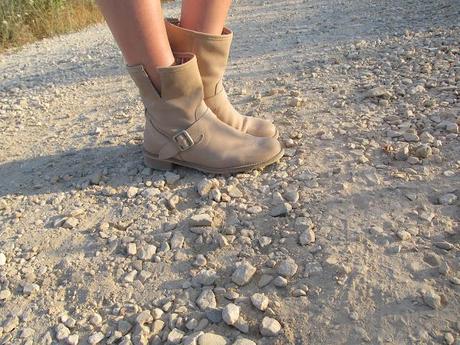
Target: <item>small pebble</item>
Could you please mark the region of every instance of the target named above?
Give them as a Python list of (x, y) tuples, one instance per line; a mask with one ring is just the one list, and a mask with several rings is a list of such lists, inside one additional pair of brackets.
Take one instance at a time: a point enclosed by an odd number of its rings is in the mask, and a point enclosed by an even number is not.
[(128, 188), (127, 193), (127, 197), (129, 198), (133, 198), (138, 194), (139, 190), (138, 188), (132, 186)]
[(88, 344), (92, 345), (100, 343), (104, 338), (105, 337), (103, 333), (101, 332), (97, 332), (88, 337)]
[(423, 299), (425, 303), (433, 309), (440, 309), (442, 305), (441, 302), (441, 298), (439, 295), (432, 291), (428, 291), (423, 294)]
[(0, 266), (4, 266), (6, 264), (7, 258), (6, 260), (6, 255), (4, 253), (0, 252)]

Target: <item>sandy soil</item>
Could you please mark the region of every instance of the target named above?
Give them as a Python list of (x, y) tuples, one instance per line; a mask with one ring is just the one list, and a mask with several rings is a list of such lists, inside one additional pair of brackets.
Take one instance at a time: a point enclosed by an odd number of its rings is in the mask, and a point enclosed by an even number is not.
[[(460, 188), (460, 100), (460, 3), (455, 0), (425, 0), (281, 1), (235, 0), (229, 24), (236, 34), (225, 86), (238, 109), (247, 114), (275, 120), (287, 151), (280, 163), (261, 171), (227, 177), (208, 175), (182, 168), (167, 173), (152, 171), (143, 165), (141, 151), (143, 120), (140, 100), (107, 29), (102, 25), (74, 34), (46, 40), (0, 56), (0, 344), (262, 344), (460, 344), (459, 204)], [(164, 6), (167, 16), (178, 15), (179, 5), (175, 3)]]

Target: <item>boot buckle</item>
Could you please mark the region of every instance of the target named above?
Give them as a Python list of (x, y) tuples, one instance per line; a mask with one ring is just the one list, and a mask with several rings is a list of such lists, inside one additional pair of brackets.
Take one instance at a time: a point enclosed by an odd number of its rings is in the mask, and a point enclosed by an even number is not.
[(184, 130), (180, 132), (173, 136), (173, 140), (177, 145), (180, 151), (184, 151), (188, 149), (194, 145), (195, 144), (193, 139), (190, 135), (186, 130)]

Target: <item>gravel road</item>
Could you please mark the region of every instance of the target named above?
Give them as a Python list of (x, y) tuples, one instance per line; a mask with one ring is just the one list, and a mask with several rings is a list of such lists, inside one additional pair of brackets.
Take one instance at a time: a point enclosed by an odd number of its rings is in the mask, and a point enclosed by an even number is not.
[[(166, 173), (144, 167), (141, 152), (143, 120), (141, 103), (107, 28), (102, 24), (74, 34), (48, 39), (0, 56), (0, 344), (196, 344), (200, 345), (413, 344), (460, 344), (460, 136), (460, 2), (456, 0), (355, 0), (351, 1), (325, 0), (236, 0), (228, 23), (236, 34), (226, 81), (229, 95), (240, 112), (273, 120), (279, 128), (287, 153), (278, 164), (264, 170), (232, 176), (213, 176), (182, 168)], [(178, 2), (164, 5), (167, 16), (178, 16)]]

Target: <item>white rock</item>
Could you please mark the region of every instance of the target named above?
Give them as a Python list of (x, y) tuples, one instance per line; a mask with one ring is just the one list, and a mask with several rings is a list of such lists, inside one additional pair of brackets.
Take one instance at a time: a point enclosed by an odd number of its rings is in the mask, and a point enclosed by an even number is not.
[(131, 271), (125, 275), (124, 280), (126, 282), (133, 282), (138, 272), (136, 270), (132, 270), (134, 271)]
[(79, 340), (79, 336), (76, 334), (72, 334), (67, 337), (66, 341), (68, 345), (78, 345)]
[(63, 340), (67, 338), (70, 334), (70, 330), (63, 324), (58, 324), (56, 327), (55, 332), (56, 330), (56, 339), (61, 340)]
[(223, 308), (222, 313), (222, 317), (225, 323), (229, 325), (234, 325), (237, 321), (239, 317), (240, 311), (240, 307), (232, 303), (230, 303)]
[(198, 339), (198, 345), (228, 345), (228, 341), (225, 337), (212, 333), (203, 333)]
[(269, 303), (269, 299), (265, 294), (261, 293), (256, 293), (251, 296), (251, 301), (254, 306), (258, 309), (262, 311), (265, 311), (267, 308)]
[(407, 241), (411, 239), (411, 234), (407, 231), (403, 230), (399, 230), (396, 234), (398, 238), (402, 241)]
[(302, 297), (307, 295), (307, 292), (305, 290), (299, 289), (293, 289), (291, 293), (293, 297)]
[(315, 242), (316, 238), (315, 233), (312, 229), (308, 229), (300, 234), (299, 239), (299, 243), (302, 245), (307, 245)]
[(274, 280), (273, 278), (273, 284), (277, 287), (281, 287), (279, 288), (286, 287), (288, 282), (287, 279), (281, 276), (277, 276)]
[(8, 300), (11, 296), (11, 293), (9, 289), (5, 289), (0, 291), (0, 301)]
[(192, 284), (195, 286), (203, 285), (206, 286), (214, 284), (217, 278), (217, 274), (215, 270), (211, 269), (204, 269), (192, 278)]
[(152, 315), (155, 320), (156, 320), (160, 319), (163, 315), (164, 313), (162, 309), (158, 308), (154, 308), (152, 312)]
[(178, 195), (174, 195), (167, 199), (167, 205), (169, 209), (175, 209), (177, 205), (180, 201), (180, 197)]
[(94, 313), (90, 318), (89, 320), (92, 325), (97, 326), (101, 325), (103, 320), (101, 315), (97, 313)]
[(184, 244), (185, 238), (182, 232), (175, 232), (171, 240), (171, 249), (177, 249), (182, 248)]
[(218, 185), (217, 180), (213, 179), (209, 180), (211, 179), (203, 178), (197, 185), (197, 190), (198, 194), (202, 197), (207, 196), (211, 190), (213, 188)]
[(232, 275), (232, 281), (236, 284), (240, 286), (242, 286), (248, 283), (256, 272), (256, 268), (249, 263), (248, 262), (244, 262), (236, 268)]
[(216, 188), (215, 188), (211, 190), (210, 195), (211, 199), (217, 202), (220, 202), (222, 199), (222, 194), (220, 190)]
[(6, 260), (6, 255), (2, 252), (0, 252), (0, 266), (4, 266), (6, 264), (7, 258)]
[(447, 345), (451, 345), (455, 343), (455, 339), (453, 335), (449, 332), (448, 332), (444, 334), (444, 340), (446, 344)]
[(35, 292), (40, 290), (40, 286), (38, 284), (32, 283), (25, 283), (23, 287), (23, 293), (27, 295), (29, 295)]
[(264, 317), (260, 326), (260, 332), (262, 336), (271, 337), (278, 335), (281, 330), (281, 324), (275, 319), (268, 317)]
[(97, 332), (88, 337), (88, 344), (92, 345), (100, 343), (104, 338), (105, 337), (103, 333), (99, 332)]
[(242, 338), (240, 338), (236, 340), (232, 345), (258, 345), (253, 341), (248, 339)]
[(35, 334), (35, 330), (33, 328), (25, 327), (21, 332), (20, 338), (29, 338), (31, 337)]
[(157, 249), (156, 246), (155, 246), (151, 244), (143, 244), (137, 251), (137, 257), (141, 260), (151, 260), (156, 253)]
[(209, 308), (216, 308), (217, 304), (214, 292), (210, 289), (204, 289), (197, 299), (196, 303), (200, 309), (204, 311), (205, 310)]
[(271, 244), (272, 242), (272, 238), (265, 236), (263, 236), (258, 239), (259, 245), (263, 248)]
[(184, 336), (185, 334), (184, 332), (176, 328), (175, 328), (168, 334), (167, 341), (173, 344), (179, 344)]
[(190, 226), (200, 227), (211, 226), (212, 226), (212, 217), (208, 214), (198, 214), (196, 215), (192, 215), (189, 222)]
[(134, 197), (138, 194), (139, 190), (137, 187), (132, 186), (128, 188), (127, 192), (127, 196), (128, 198), (132, 198)]
[(288, 258), (284, 260), (278, 265), (277, 271), (281, 276), (289, 278), (295, 275), (298, 269), (298, 266), (295, 261), (291, 258)]
[(160, 333), (163, 329), (165, 325), (164, 321), (160, 319), (159, 319), (153, 322), (151, 329), (152, 334), (155, 335), (160, 334)]
[(138, 314), (136, 318), (136, 322), (141, 325), (152, 322), (153, 320), (153, 316), (152, 316), (150, 311), (148, 310), (144, 310)]
[(423, 293), (423, 299), (425, 303), (433, 309), (440, 309), (442, 305), (441, 302), (441, 297), (433, 291), (427, 291)]
[(137, 247), (136, 243), (132, 242), (127, 244), (127, 254), (130, 255), (136, 255), (137, 251)]
[(244, 195), (243, 194), (239, 188), (234, 185), (229, 185), (227, 188), (227, 192), (230, 197), (235, 198), (240, 198)]

